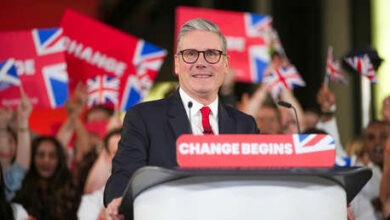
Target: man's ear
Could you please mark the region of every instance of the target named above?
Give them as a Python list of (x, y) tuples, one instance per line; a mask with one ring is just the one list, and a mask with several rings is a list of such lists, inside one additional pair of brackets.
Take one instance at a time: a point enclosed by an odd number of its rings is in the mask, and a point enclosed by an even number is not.
[(230, 56), (226, 55), (226, 59), (224, 65), (227, 71), (231, 70), (230, 69)]
[(178, 55), (175, 55), (174, 58), (175, 62), (174, 63), (174, 73), (177, 77), (178, 75), (178, 73), (179, 69), (178, 71), (179, 67), (179, 59)]

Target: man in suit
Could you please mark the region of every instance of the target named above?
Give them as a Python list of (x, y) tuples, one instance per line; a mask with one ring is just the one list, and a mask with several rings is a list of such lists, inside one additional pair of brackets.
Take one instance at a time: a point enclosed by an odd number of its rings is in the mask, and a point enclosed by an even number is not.
[(203, 19), (193, 19), (184, 24), (180, 29), (177, 41), (177, 52), (175, 56), (175, 73), (179, 79), (180, 88), (170, 97), (157, 101), (141, 103), (129, 109), (124, 120), (123, 130), (117, 153), (113, 160), (112, 174), (106, 185), (104, 202), (107, 207), (107, 212), (112, 216), (117, 216), (121, 197), (132, 174), (138, 169), (146, 165), (158, 166), (172, 168), (177, 166), (176, 157), (176, 140), (180, 135), (189, 133), (200, 134), (259, 133), (255, 121), (252, 117), (230, 107), (219, 104), (218, 91), (223, 82), (225, 76), (229, 70), (229, 58), (226, 53), (226, 39), (215, 24)]

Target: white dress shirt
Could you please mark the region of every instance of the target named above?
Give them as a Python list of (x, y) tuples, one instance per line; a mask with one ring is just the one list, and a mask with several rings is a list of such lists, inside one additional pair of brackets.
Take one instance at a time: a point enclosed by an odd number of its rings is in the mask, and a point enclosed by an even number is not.
[[(192, 134), (197, 135), (203, 135), (202, 116), (200, 109), (205, 106), (196, 101), (187, 94), (180, 88), (179, 87), (179, 92), (186, 111), (187, 117), (188, 117), (191, 124), (192, 132)], [(219, 134), (218, 119), (218, 95), (216, 98), (211, 104), (207, 105), (211, 110), (209, 117), (210, 124), (214, 134), (216, 135)], [(191, 108), (187, 107), (189, 102), (192, 102), (192, 106)]]

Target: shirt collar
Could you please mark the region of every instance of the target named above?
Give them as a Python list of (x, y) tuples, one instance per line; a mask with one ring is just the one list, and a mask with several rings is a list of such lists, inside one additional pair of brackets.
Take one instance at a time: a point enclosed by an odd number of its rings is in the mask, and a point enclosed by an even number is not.
[[(200, 110), (204, 105), (198, 102), (189, 96), (183, 89), (179, 88), (179, 90), (180, 96), (186, 111), (188, 118), (189, 116), (189, 112), (188, 103), (191, 102), (192, 102), (191, 112), (191, 116), (193, 116), (200, 111)], [(216, 118), (218, 118), (218, 99), (219, 101), (218, 95), (215, 100), (207, 106), (211, 109), (211, 115)]]

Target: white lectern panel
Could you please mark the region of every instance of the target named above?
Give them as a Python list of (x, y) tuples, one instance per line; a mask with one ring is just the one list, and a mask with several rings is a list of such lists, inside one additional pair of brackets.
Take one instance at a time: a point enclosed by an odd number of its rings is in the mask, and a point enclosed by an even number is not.
[(344, 188), (333, 181), (319, 177), (307, 176), (271, 176), (253, 177), (231, 176), (227, 177), (221, 176), (195, 176), (161, 184), (144, 191), (134, 200), (134, 220), (214, 220), (218, 219), (231, 220), (253, 220), (261, 219), (284, 220), (310, 220), (330, 220), (347, 220), (346, 195)]

